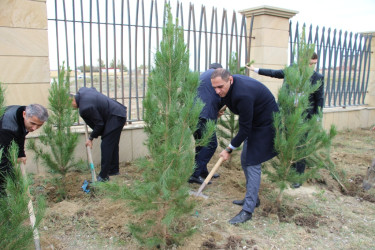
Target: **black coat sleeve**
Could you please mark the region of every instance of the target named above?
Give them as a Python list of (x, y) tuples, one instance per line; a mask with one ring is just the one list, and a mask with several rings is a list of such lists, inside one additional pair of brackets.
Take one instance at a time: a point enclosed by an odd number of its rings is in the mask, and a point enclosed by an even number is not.
[(284, 79), (284, 70), (280, 70), (264, 69), (259, 69), (258, 74), (261, 75), (267, 76), (280, 79)]
[(102, 117), (98, 111), (98, 110), (91, 106), (85, 109), (80, 111), (80, 115), (84, 120), (89, 127), (92, 128), (93, 131), (91, 132), (90, 137), (95, 138), (96, 138), (101, 135), (102, 135), (103, 132), (105, 127), (105, 122)]

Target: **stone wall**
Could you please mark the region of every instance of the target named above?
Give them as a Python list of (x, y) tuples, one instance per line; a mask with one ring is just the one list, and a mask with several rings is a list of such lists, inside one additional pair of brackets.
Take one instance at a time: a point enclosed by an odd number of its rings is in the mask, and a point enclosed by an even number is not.
[(23, 105), (34, 103), (39, 103), (46, 106), (48, 102), (48, 91), (50, 82), (49, 65), (48, 34), (47, 23), (46, 0), (0, 0), (0, 80), (6, 88), (6, 105), (18, 104)]

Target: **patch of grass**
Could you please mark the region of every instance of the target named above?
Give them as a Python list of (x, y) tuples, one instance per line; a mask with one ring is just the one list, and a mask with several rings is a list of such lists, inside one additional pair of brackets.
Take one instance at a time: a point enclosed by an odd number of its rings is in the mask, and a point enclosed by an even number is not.
[(320, 190), (319, 192), (315, 193), (312, 194), (317, 198), (318, 198), (318, 200), (322, 202), (326, 202), (327, 200), (327, 198), (325, 196), (325, 190)]

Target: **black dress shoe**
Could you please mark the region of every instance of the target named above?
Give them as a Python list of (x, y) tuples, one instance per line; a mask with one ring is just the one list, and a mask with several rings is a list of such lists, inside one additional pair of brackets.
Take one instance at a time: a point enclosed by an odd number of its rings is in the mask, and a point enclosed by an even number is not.
[(115, 176), (120, 174), (119, 170), (118, 172), (111, 172), (107, 175), (111, 176)]
[[(214, 174), (213, 174), (212, 178), (216, 178), (215, 179), (220, 177), (220, 174), (216, 173)], [(207, 179), (208, 174), (204, 175), (201, 175), (201, 177), (205, 179), (206, 177)]]
[(292, 188), (294, 188), (295, 189), (300, 187), (302, 185), (299, 183), (294, 183), (293, 185), (292, 183)]
[(241, 210), (237, 215), (230, 220), (229, 219), (229, 223), (234, 225), (236, 224), (243, 223), (247, 221), (252, 219), (252, 213), (250, 213), (244, 210)]
[(99, 175), (97, 177), (97, 181), (100, 182), (105, 182), (109, 181), (109, 177), (103, 178)]
[[(232, 202), (233, 204), (243, 206), (244, 202), (244, 198), (243, 200), (235, 200)], [(257, 200), (255, 207), (259, 207), (260, 205), (260, 200), (258, 197)]]
[[(203, 184), (203, 183), (205, 179), (200, 176), (198, 178), (193, 176), (191, 176), (188, 181), (190, 183), (194, 183)], [(208, 184), (211, 184), (211, 181), (209, 181)]]

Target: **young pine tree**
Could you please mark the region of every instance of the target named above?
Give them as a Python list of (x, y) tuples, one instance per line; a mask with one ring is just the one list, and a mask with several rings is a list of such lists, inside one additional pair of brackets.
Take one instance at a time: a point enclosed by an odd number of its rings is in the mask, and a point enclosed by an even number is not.
[(40, 245), (37, 233), (37, 228), (40, 223), (44, 213), (45, 205), (44, 199), (40, 197), (38, 198), (37, 205), (33, 207), (38, 209), (33, 211), (37, 211), (34, 227), (31, 226), (28, 205), (31, 201), (29, 196), (27, 181), (23, 178), (19, 163), (17, 163), (18, 151), (18, 147), (16, 143), (12, 142), (9, 151), (9, 159), (13, 166), (13, 171), (6, 178), (6, 196), (0, 197), (0, 240), (2, 249), (29, 249), (32, 247), (33, 237), (36, 249), (40, 249)]
[(28, 148), (34, 152), (36, 160), (41, 160), (43, 164), (51, 170), (55, 177), (54, 180), (58, 189), (59, 198), (65, 199), (66, 197), (65, 178), (68, 171), (73, 168), (83, 164), (81, 160), (77, 161), (74, 157), (74, 151), (78, 142), (78, 134), (71, 131), (71, 127), (77, 119), (77, 111), (72, 108), (69, 92), (70, 88), (69, 73), (65, 71), (64, 64), (61, 68), (57, 83), (55, 79), (54, 80), (49, 91), (49, 100), (50, 114), (49, 118), (43, 127), (42, 132), (39, 138), (41, 145), (37, 145), (34, 140), (28, 142)]
[[(194, 206), (193, 200), (189, 200), (187, 180), (194, 170), (194, 149), (195, 143), (192, 136), (198, 122), (199, 115), (203, 106), (202, 102), (196, 98), (200, 74), (189, 72), (189, 55), (183, 37), (183, 30), (173, 23), (170, 7), (167, 4), (165, 26), (163, 30), (163, 37), (160, 47), (155, 56), (155, 66), (152, 70), (148, 82), (148, 89), (144, 102), (145, 114), (144, 119), (146, 124), (145, 129), (148, 136), (146, 143), (149, 151), (150, 157), (139, 164), (143, 171), (142, 181), (135, 181), (131, 187), (122, 187), (119, 191), (113, 183), (105, 184), (107, 190), (111, 188), (112, 194), (130, 200), (130, 205), (136, 212), (141, 213), (139, 220), (130, 226), (130, 230), (140, 243), (149, 247), (158, 247), (163, 248), (175, 244), (193, 232), (193, 227), (185, 215), (191, 213)], [(203, 141), (208, 142), (215, 128), (214, 122), (207, 126), (207, 132)]]
[[(314, 46), (305, 43), (304, 31), (303, 31), (298, 48), (298, 53), (296, 53), (295, 63), (285, 69), (284, 74), (284, 83), (278, 94), (278, 100), (280, 111), (274, 115), (274, 124), (276, 132), (275, 141), (275, 149), (279, 154), (271, 162), (272, 168), (264, 171), (270, 180), (278, 185), (280, 190), (277, 199), (277, 207), (280, 208), (282, 200), (282, 195), (288, 184), (293, 183), (302, 183), (309, 178), (314, 177), (318, 169), (325, 167), (325, 163), (330, 162), (329, 151), (332, 139), (336, 133), (333, 125), (328, 134), (323, 128), (321, 122), (322, 118), (322, 114), (315, 115), (310, 119), (306, 119), (307, 115), (306, 110), (309, 106), (309, 95), (318, 89), (321, 83), (314, 85), (310, 84), (310, 78), (313, 73), (313, 68), (309, 67), (309, 62), (314, 50)], [(308, 167), (304, 174), (298, 174), (292, 166), (303, 159)]]

